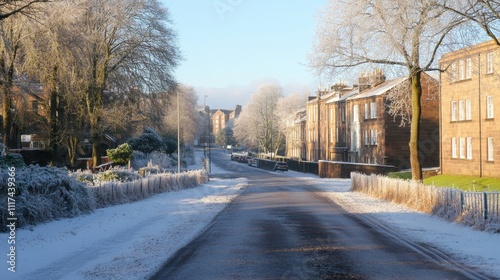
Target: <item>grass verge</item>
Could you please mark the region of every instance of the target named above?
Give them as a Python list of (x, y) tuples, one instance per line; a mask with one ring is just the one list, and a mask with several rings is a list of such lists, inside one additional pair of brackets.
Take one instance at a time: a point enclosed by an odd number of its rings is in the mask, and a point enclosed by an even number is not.
[(483, 178), (472, 176), (445, 175), (438, 175), (424, 179), (424, 184), (428, 185), (432, 185), (440, 187), (456, 188), (465, 191), (472, 191), (481, 192), (485, 191), (489, 192), (500, 191), (500, 178)]

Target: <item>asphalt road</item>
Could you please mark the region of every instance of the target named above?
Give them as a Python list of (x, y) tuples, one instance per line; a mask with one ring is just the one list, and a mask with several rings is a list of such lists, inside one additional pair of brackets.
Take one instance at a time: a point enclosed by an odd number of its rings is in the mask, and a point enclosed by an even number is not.
[(318, 190), (308, 184), (307, 180), (292, 178), (229, 161), (227, 157), (220, 152), (212, 152), (212, 159), (218, 166), (235, 171), (239, 177), (248, 177), (250, 186), (218, 215), (201, 235), (176, 253), (152, 279), (488, 279), (457, 263), (445, 254), (425, 244), (416, 244), (398, 237), (391, 230), (376, 222), (354, 214), (348, 213), (335, 203), (318, 194)]

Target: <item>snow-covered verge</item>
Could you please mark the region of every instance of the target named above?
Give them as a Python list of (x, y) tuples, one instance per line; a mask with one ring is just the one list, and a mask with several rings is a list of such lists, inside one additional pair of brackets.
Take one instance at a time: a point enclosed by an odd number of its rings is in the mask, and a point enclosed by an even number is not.
[(4, 233), (0, 234), (0, 254), (4, 260), (0, 272), (0, 279), (143, 279), (156, 270), (176, 251), (195, 237), (247, 184), (246, 179), (227, 180), (213, 179), (209, 182), (196, 188), (164, 193), (136, 202), (99, 209), (88, 215), (46, 223), (30, 229), (20, 229), (15, 232), (16, 244), (16, 272), (9, 271), (7, 261), (9, 234)]
[(425, 185), (421, 183), (409, 180), (395, 179), (383, 176), (373, 175), (366, 175), (358, 173), (352, 173), (351, 176), (352, 181), (351, 190), (364, 193), (371, 196), (406, 206), (414, 210), (425, 213), (431, 213), (435, 215), (451, 221), (460, 223), (478, 230), (488, 231), (494, 233), (500, 233), (500, 219), (499, 206), (500, 195), (497, 193), (464, 192), (459, 190)]
[[(459, 262), (484, 273), (495, 279), (500, 279), (500, 234), (478, 231), (460, 224), (450, 222), (442, 218), (428, 214), (415, 211), (404, 206), (395, 204), (360, 193), (350, 191), (351, 180), (341, 179), (316, 179), (312, 175), (308, 180), (314, 180), (316, 187), (322, 191), (318, 193), (341, 205), (347, 211), (354, 214), (366, 215), (389, 228), (405, 239), (420, 243), (425, 243), (450, 255)], [(304, 175), (295, 174), (296, 178)]]
[[(187, 188), (193, 188), (207, 181), (209, 176), (202, 170), (189, 171), (177, 174), (171, 173), (154, 174), (143, 178), (134, 173), (136, 180), (129, 182), (109, 181), (96, 184), (85, 184), (75, 178), (77, 177), (66, 169), (51, 167), (42, 167), (30, 165), (22, 168), (0, 168), (0, 182), (8, 182), (7, 186), (2, 185), (0, 189), (0, 232), (7, 231), (8, 218), (15, 217), (17, 228), (33, 225), (57, 219), (74, 217), (94, 211), (94, 209), (116, 204), (126, 203), (147, 198), (154, 194)], [(118, 170), (111, 170), (115, 175)]]

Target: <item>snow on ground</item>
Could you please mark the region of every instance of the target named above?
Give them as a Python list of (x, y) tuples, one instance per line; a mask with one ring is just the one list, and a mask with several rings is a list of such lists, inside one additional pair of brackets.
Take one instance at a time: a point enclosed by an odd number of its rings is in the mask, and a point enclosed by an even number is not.
[[(0, 234), (0, 259), (4, 258), (3, 265), (0, 271), (0, 279), (144, 279), (162, 265), (170, 256), (200, 233), (225, 206), (247, 186), (247, 179), (239, 179), (212, 179), (206, 184), (197, 188), (157, 195), (143, 201), (100, 209), (89, 215), (47, 223), (28, 229), (20, 229), (16, 231), (16, 273), (9, 272), (6, 265), (8, 249), (7, 245), (8, 235), (4, 233)], [(320, 194), (326, 196), (340, 204), (347, 210), (354, 213), (364, 213), (384, 223), (404, 236), (417, 242), (425, 242), (450, 253), (460, 260), (496, 277), (500, 277), (500, 235), (474, 231), (468, 228), (447, 222), (439, 218), (415, 212), (399, 206), (366, 196), (362, 194), (349, 192), (350, 180), (334, 179), (320, 179), (316, 176), (291, 171), (287, 173), (277, 173), (276, 176), (289, 176), (306, 179), (318, 186)], [(212, 174), (228, 173), (212, 164)]]

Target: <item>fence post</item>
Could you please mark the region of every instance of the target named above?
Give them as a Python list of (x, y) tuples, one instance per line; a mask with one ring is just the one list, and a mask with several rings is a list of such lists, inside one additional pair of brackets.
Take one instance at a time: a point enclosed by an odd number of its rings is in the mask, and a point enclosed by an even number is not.
[(464, 205), (464, 195), (463, 191), (460, 191), (460, 214), (463, 213)]
[(488, 195), (485, 191), (483, 194), (484, 200), (484, 219), (487, 220), (488, 218)]

